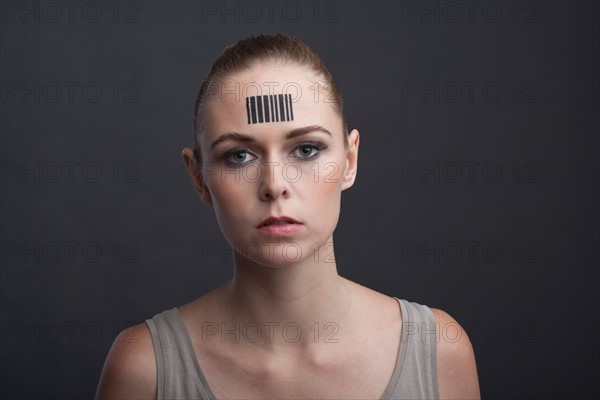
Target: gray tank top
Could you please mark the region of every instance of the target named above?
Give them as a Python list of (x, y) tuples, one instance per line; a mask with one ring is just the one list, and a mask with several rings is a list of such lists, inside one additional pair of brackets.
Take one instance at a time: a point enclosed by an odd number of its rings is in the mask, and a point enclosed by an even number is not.
[[(436, 359), (435, 317), (428, 306), (394, 297), (399, 302), (403, 323), (397, 362), (392, 377), (381, 399), (439, 399), (438, 389)], [(153, 342), (157, 365), (157, 400), (170, 399), (206, 399), (217, 400), (206, 379), (196, 357), (191, 340), (178, 309), (176, 307), (160, 313), (145, 321), (149, 327)]]

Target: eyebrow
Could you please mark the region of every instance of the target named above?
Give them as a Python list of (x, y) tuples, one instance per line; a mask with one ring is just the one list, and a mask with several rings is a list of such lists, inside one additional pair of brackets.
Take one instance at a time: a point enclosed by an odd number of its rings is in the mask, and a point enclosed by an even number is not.
[[(223, 142), (228, 141), (236, 141), (249, 143), (257, 141), (253, 136), (247, 134), (234, 132), (229, 132), (222, 135), (218, 138), (211, 144), (210, 149), (211, 150), (217, 145)], [(332, 133), (325, 128), (319, 125), (309, 125), (311, 126), (302, 127), (294, 129), (286, 133), (284, 137), (286, 139), (290, 139), (298, 137), (313, 132), (322, 132), (332, 137), (333, 137)]]

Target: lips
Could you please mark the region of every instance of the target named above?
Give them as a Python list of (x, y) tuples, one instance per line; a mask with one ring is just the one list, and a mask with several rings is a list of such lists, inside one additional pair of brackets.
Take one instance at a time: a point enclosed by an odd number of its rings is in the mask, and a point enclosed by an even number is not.
[(301, 223), (290, 217), (284, 216), (280, 216), (282, 217), (270, 217), (266, 219), (257, 226), (257, 228), (259, 228), (263, 226), (273, 225), (292, 224), (301, 224)]

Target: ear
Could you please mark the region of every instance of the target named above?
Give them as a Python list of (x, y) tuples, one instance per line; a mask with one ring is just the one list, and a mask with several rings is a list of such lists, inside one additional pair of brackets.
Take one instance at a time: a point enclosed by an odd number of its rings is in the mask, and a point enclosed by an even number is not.
[(205, 183), (203, 174), (202, 167), (197, 161), (194, 156), (193, 150), (189, 148), (184, 148), (182, 152), (182, 159), (185, 167), (192, 180), (192, 183), (196, 191), (203, 202), (210, 206), (214, 205), (213, 204), (212, 197), (208, 188)]
[(358, 152), (360, 139), (359, 130), (353, 129), (348, 137), (349, 148), (348, 147), (342, 184), (342, 191), (347, 189), (353, 186), (356, 177), (358, 164)]

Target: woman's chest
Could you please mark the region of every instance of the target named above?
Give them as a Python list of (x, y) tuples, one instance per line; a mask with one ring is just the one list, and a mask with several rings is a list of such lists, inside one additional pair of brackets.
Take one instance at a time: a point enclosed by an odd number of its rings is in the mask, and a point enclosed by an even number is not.
[(195, 346), (195, 351), (198, 356), (200, 366), (212, 392), (217, 399), (243, 398), (248, 399), (292, 399), (296, 398), (313, 399), (380, 399), (388, 387), (398, 361), (398, 356), (400, 332), (393, 329), (384, 332), (374, 333), (370, 340), (352, 343), (334, 350), (327, 365), (318, 366), (300, 361), (292, 362), (288, 359), (279, 363), (275, 361), (266, 362), (255, 354), (251, 355), (242, 351), (236, 353), (230, 350), (221, 352), (214, 347)]
[(226, 374), (212, 373), (208, 380), (215, 397), (221, 399), (241, 398), (246, 399), (369, 399), (380, 399), (389, 381), (387, 374), (370, 371), (365, 371), (365, 374), (333, 373), (308, 373), (298, 377), (273, 378), (269, 379), (259, 379), (238, 374)]

